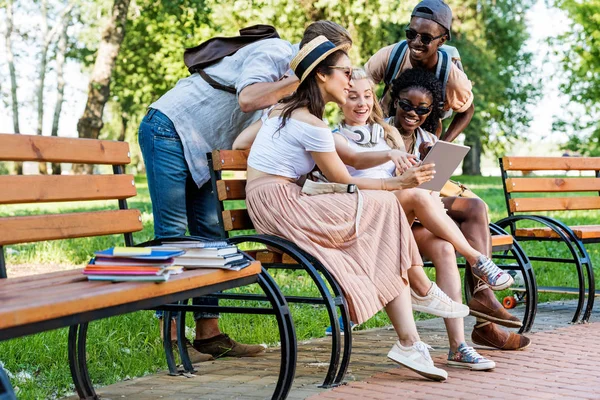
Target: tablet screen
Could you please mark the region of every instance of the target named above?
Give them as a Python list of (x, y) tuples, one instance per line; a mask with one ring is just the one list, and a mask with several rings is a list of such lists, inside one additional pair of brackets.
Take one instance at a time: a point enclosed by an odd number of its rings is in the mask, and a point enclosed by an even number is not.
[(417, 187), (436, 191), (440, 191), (456, 170), (469, 151), (470, 147), (442, 141), (437, 141), (423, 160), (423, 164), (434, 163), (436, 173), (434, 178), (430, 181), (422, 184)]

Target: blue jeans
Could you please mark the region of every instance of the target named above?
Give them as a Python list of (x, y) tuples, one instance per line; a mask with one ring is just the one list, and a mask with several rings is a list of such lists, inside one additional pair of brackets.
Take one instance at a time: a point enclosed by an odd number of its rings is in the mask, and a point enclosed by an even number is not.
[[(183, 145), (173, 124), (166, 115), (155, 109), (150, 109), (139, 126), (138, 138), (145, 164), (153, 212), (155, 237), (158, 239), (185, 235), (188, 228), (190, 235), (208, 237), (220, 237), (222, 231), (219, 225), (217, 204), (210, 181), (198, 188), (192, 177), (185, 159)], [(193, 299), (193, 305), (218, 305), (218, 299), (207, 296)], [(208, 313), (194, 313), (195, 319), (204, 318), (218, 318), (220, 314)], [(162, 311), (157, 311), (157, 316), (162, 318)]]

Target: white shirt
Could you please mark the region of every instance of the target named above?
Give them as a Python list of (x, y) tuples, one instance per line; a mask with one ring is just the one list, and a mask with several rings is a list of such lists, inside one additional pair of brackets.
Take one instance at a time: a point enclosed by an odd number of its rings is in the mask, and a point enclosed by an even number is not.
[(290, 118), (286, 121), (286, 125), (280, 130), (281, 116), (269, 118), (266, 113), (262, 118), (263, 124), (259, 131), (255, 140), (252, 145), (248, 160), (248, 166), (260, 171), (271, 174), (296, 179), (312, 171), (316, 165), (310, 152), (335, 152), (335, 145), (331, 131), (327, 128), (319, 128), (305, 122)]
[[(395, 175), (396, 166), (392, 160), (378, 166), (366, 169), (358, 170), (351, 166), (347, 165), (346, 166), (351, 176), (355, 177), (379, 179), (382, 178), (388, 178)], [(346, 135), (340, 130), (336, 130), (333, 134), (339, 134), (347, 140), (349, 147), (359, 153), (374, 151), (388, 151), (392, 149), (390, 147), (383, 138), (377, 143), (369, 146), (361, 145), (357, 143)]]

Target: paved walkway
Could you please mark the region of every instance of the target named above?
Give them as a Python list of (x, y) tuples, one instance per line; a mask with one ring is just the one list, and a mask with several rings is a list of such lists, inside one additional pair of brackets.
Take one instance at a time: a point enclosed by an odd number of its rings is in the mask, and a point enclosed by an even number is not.
[[(468, 399), (478, 397), (506, 399), (519, 397), (532, 398), (600, 398), (600, 323), (581, 325), (568, 325), (575, 306), (574, 302), (541, 304), (534, 326), (531, 346), (523, 351), (509, 352), (481, 349), (480, 352), (496, 361), (498, 367), (492, 372), (474, 372), (446, 367), (450, 378), (443, 383), (427, 381), (388, 360), (385, 355), (396, 339), (393, 331), (386, 328), (355, 332), (352, 359), (346, 379), (347, 385), (327, 390), (317, 387), (327, 368), (329, 338), (317, 339), (299, 345), (298, 366), (294, 383), (289, 399), (388, 399), (403, 398), (428, 399), (440, 397)], [(264, 357), (240, 359), (226, 359), (199, 364), (197, 375), (172, 377), (165, 372), (119, 383), (96, 390), (103, 399), (117, 399), (126, 398), (144, 400), (169, 399), (260, 399), (271, 398), (279, 363), (279, 351), (271, 348)], [(446, 335), (442, 319), (436, 319), (417, 322), (422, 340), (436, 348), (431, 354), (437, 365), (443, 367), (448, 348)], [(473, 318), (466, 318), (467, 334), (474, 323)], [(594, 316), (598, 316), (600, 309), (597, 305)]]

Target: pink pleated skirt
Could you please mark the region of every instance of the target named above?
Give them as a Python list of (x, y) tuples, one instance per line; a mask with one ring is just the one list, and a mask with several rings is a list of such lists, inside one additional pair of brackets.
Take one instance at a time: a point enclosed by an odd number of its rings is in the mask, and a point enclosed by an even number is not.
[(369, 190), (361, 191), (363, 197), (362, 214), (359, 225), (358, 236), (355, 227), (355, 217), (357, 213), (357, 194), (330, 194), (308, 195), (301, 193), (301, 187), (284, 177), (266, 176), (250, 181), (246, 186), (247, 206), (251, 218), (258, 232), (277, 236), (290, 240), (322, 262), (339, 283), (348, 302), (352, 321), (362, 324), (400, 294), (408, 284), (407, 271), (411, 266), (423, 264), (409, 225), (399, 202), (392, 192)]

